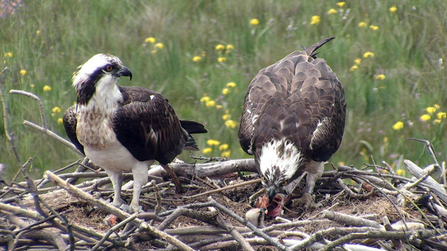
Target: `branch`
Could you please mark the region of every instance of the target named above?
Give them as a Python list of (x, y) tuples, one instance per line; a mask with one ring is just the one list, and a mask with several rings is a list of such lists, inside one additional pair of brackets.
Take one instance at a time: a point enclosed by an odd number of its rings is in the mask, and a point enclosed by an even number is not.
[(20, 90), (10, 90), (9, 94), (18, 94), (26, 96), (36, 100), (37, 103), (39, 107), (41, 117), (42, 127), (46, 129), (48, 128), (47, 120), (46, 119), (44, 107), (41, 99), (36, 95), (32, 93), (26, 91)]

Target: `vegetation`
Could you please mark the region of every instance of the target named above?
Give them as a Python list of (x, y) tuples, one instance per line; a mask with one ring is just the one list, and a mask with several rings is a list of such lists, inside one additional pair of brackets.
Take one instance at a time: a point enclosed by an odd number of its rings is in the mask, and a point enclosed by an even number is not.
[[(9, 67), (2, 86), (11, 116), (10, 129), (15, 134), (18, 151), (22, 158), (35, 157), (31, 176), (40, 177), (44, 170), (54, 170), (73, 162), (79, 157), (61, 144), (22, 126), (23, 119), (40, 122), (39, 110), (34, 101), (27, 97), (9, 94), (10, 89), (20, 89), (35, 93), (43, 99), (50, 129), (66, 138), (61, 121), (62, 114), (75, 100), (75, 92), (71, 85), (71, 76), (76, 67), (100, 52), (116, 55), (133, 71), (133, 80), (122, 79), (119, 84), (143, 86), (160, 92), (170, 101), (180, 118), (204, 122), (209, 131), (208, 135), (196, 135), (197, 140), (204, 156), (227, 156), (231, 158), (243, 158), (248, 157), (240, 148), (237, 137), (238, 125), (246, 88), (257, 71), (277, 61), (289, 53), (304, 46), (309, 46), (323, 38), (333, 36), (337, 38), (319, 50), (319, 56), (326, 60), (344, 85), (348, 105), (345, 134), (341, 148), (332, 158), (332, 162), (361, 166), (365, 163), (386, 161), (402, 172), (399, 160), (407, 157), (422, 166), (432, 162), (430, 155), (424, 151), (426, 146), (407, 138), (426, 139), (433, 143), (440, 161), (445, 160), (447, 150), (446, 131), (447, 93), (445, 56), (447, 52), (446, 0), (399, 1), (395, 0), (342, 2), (332, 1), (234, 1), (174, 1), (170, 0), (132, 1), (68, 1), (48, 0), (44, 1), (25, 1), (11, 13), (0, 18), (0, 70)], [(0, 126), (0, 162), (8, 164), (7, 177), (12, 177), (19, 166), (7, 142), (3, 122)], [(188, 161), (188, 153), (181, 156)]]

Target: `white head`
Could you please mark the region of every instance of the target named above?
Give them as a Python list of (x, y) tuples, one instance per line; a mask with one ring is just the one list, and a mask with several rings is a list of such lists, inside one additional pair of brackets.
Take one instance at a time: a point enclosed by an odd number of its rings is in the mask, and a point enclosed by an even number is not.
[(120, 76), (129, 76), (132, 80), (132, 73), (121, 61), (118, 57), (108, 54), (97, 54), (91, 58), (85, 63), (77, 68), (73, 75), (73, 85), (77, 92), (77, 103), (81, 105), (88, 105), (91, 100), (95, 100), (95, 102), (104, 103), (105, 105), (122, 100), (122, 96), (118, 88), (117, 82)]

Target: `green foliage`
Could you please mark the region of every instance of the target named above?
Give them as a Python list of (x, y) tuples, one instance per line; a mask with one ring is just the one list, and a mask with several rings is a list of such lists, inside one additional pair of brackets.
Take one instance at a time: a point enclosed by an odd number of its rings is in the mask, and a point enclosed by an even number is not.
[[(0, 43), (1, 69), (9, 67), (3, 87), (11, 115), (9, 125), (16, 137), (18, 151), (23, 159), (34, 157), (33, 175), (40, 176), (44, 169), (57, 169), (74, 161), (79, 157), (60, 144), (23, 126), (23, 119), (40, 122), (40, 117), (36, 103), (27, 97), (9, 95), (9, 89), (21, 89), (32, 92), (41, 97), (44, 103), (50, 129), (65, 137), (63, 126), (58, 123), (63, 111), (75, 102), (75, 93), (71, 85), (71, 76), (76, 67), (97, 53), (103, 52), (117, 55), (135, 73), (132, 82), (122, 79), (119, 84), (143, 86), (161, 92), (171, 103), (180, 117), (205, 123), (210, 134), (196, 136), (199, 146), (207, 152), (205, 156), (219, 156), (223, 153), (233, 158), (249, 157), (240, 149), (237, 137), (238, 127), (232, 128), (232, 123), (238, 123), (247, 86), (256, 72), (304, 45), (309, 46), (323, 38), (333, 36), (337, 38), (319, 50), (318, 56), (324, 58), (336, 73), (344, 85), (348, 104), (346, 128), (342, 146), (330, 161), (360, 166), (365, 162), (371, 163), (371, 155), (379, 162), (398, 163), (402, 156), (424, 165), (432, 162), (422, 145), (406, 138), (420, 138), (430, 140), (439, 154), (439, 161), (445, 160), (447, 146), (444, 117), (436, 121), (438, 112), (447, 112), (447, 93), (445, 60), (447, 35), (446, 16), (447, 2), (441, 0), (407, 1), (354, 1), (339, 7), (336, 1), (174, 1), (170, 0), (136, 1), (49, 1), (27, 1), (13, 13), (0, 18)], [(8, 164), (10, 177), (19, 168), (0, 124), (0, 162)], [(436, 110), (426, 122), (419, 117), (428, 113), (425, 109), (436, 105)], [(229, 148), (207, 145), (209, 138), (228, 144)], [(392, 129), (398, 121), (403, 122), (403, 129)], [(312, 16), (320, 16), (316, 23), (311, 24)], [(365, 52), (371, 52), (375, 55), (364, 59)], [(253, 18), (260, 20), (258, 25), (250, 24)], [(231, 82), (237, 83), (235, 87), (225, 85)], [(396, 12), (389, 11), (395, 5)], [(187, 153), (180, 156), (187, 159)]]

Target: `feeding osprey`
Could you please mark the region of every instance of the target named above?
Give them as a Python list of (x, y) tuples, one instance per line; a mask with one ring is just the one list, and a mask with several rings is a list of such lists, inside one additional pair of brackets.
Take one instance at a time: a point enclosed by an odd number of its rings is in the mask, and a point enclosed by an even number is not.
[(260, 71), (251, 82), (245, 97), (239, 132), (239, 140), (244, 151), (255, 156), (255, 161), (264, 186), (267, 190), (269, 204), (274, 200), (277, 193), (291, 194), (298, 184), (303, 174), (307, 173), (306, 184), (301, 202), (307, 207), (312, 201), (311, 194), (317, 181), (321, 176), (324, 170), (323, 165), (339, 148), (343, 135), (345, 120), (346, 104), (342, 85), (336, 75), (327, 64), (325, 60), (316, 57), (316, 50), (335, 37), (331, 37), (321, 41), (302, 51), (295, 51), (276, 63)]
[(178, 192), (182, 191), (181, 186), (173, 171), (166, 165), (184, 150), (199, 150), (190, 134), (207, 132), (203, 125), (192, 121), (182, 121), (178, 119), (173, 109), (162, 95), (154, 91), (140, 87), (125, 87), (117, 84), (118, 79), (123, 76), (133, 77), (131, 72), (116, 56), (105, 54), (97, 54), (76, 69), (73, 75), (73, 85), (77, 93), (77, 103), (71, 107), (65, 112), (63, 120), (66, 133), (75, 146), (95, 164), (104, 168), (111, 179), (115, 194), (112, 205), (119, 206), (123, 203), (120, 195), (122, 182), (122, 172), (128, 172), (132, 171), (134, 179), (133, 197), (130, 205), (133, 211), (139, 212), (139, 198), (142, 185), (146, 184), (148, 180), (147, 172), (150, 165), (156, 160), (162, 165), (174, 181)]

